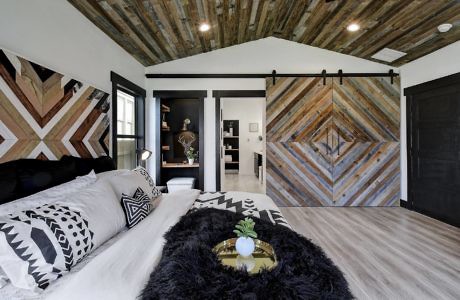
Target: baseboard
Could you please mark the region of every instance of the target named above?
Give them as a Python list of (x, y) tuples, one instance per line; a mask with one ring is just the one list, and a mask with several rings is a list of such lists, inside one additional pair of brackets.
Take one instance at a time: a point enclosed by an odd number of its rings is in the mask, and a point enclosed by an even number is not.
[(407, 201), (400, 199), (400, 207), (406, 208), (407, 209), (408, 208), (408, 204)]

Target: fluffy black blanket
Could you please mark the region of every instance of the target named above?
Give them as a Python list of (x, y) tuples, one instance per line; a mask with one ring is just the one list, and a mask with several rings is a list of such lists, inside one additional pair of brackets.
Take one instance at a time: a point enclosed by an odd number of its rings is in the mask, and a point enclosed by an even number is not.
[(235, 236), (233, 232), (234, 226), (238, 221), (244, 218), (243, 214), (238, 214), (228, 211), (207, 208), (188, 213), (165, 235), (167, 241), (163, 251), (163, 255), (159, 264), (151, 275), (148, 283), (140, 296), (143, 299), (349, 299), (353, 298), (349, 290), (348, 285), (342, 273), (323, 252), (318, 246), (286, 227), (255, 218), (255, 229), (260, 239), (270, 243), (277, 254), (278, 264), (272, 271), (264, 271), (255, 275), (250, 275), (243, 271), (238, 271), (222, 266), (212, 251), (213, 246), (224, 240)]

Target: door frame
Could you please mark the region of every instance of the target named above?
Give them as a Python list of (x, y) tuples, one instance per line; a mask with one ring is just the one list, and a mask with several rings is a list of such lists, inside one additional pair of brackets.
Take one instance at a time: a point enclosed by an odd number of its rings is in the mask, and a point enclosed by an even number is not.
[(222, 117), (221, 104), (221, 98), (266, 98), (266, 90), (214, 90), (212, 95), (215, 100), (215, 131), (216, 159), (216, 191), (219, 191), (221, 188), (221, 161), (223, 153), (220, 143), (223, 134), (221, 128)]
[[(404, 95), (406, 98), (406, 140), (407, 162), (407, 200), (406, 209), (413, 210), (446, 223), (451, 223), (447, 220), (445, 218), (422, 211), (416, 208), (414, 204), (414, 200), (412, 188), (413, 188), (412, 184), (414, 176), (414, 172), (413, 167), (414, 167), (412, 151), (413, 123), (413, 108), (415, 100), (414, 96), (421, 93), (427, 92), (434, 89), (437, 89), (456, 84), (460, 86), (460, 72), (412, 86), (404, 89)], [(460, 224), (451, 224), (458, 227)]]
[(205, 161), (204, 138), (205, 138), (204, 131), (204, 102), (207, 95), (207, 90), (153, 90), (152, 93), (154, 102), (156, 122), (155, 139), (155, 159), (156, 163), (155, 172), (155, 177), (156, 185), (160, 185), (161, 181), (161, 142), (160, 138), (161, 124), (161, 99), (187, 98), (192, 99), (196, 99), (200, 101), (199, 110), (199, 152), (200, 157), (199, 176), (199, 189), (204, 190), (204, 179)]

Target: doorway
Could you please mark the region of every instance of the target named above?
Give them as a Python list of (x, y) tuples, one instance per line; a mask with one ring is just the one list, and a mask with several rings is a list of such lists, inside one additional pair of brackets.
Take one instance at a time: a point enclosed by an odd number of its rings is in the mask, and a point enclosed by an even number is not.
[(216, 189), (222, 191), (237, 191), (259, 193), (265, 194), (265, 112), (266, 106), (265, 91), (214, 91), (213, 95), (216, 99), (216, 148), (217, 152), (216, 161)]
[(460, 226), (460, 108), (460, 73), (452, 75), (405, 89), (405, 94), (407, 98), (408, 150), (408, 192), (408, 208), (438, 219), (456, 226)]

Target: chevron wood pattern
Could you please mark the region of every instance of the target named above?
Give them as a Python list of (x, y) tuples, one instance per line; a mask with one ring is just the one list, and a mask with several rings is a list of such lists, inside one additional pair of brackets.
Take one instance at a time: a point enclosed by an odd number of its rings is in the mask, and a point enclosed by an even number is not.
[(400, 115), (400, 84), (399, 77), (395, 78), (392, 85), (389, 77), (364, 77), (362, 78), (342, 78), (342, 85), (339, 78), (333, 78), (333, 100), (334, 122), (345, 134), (343, 137), (348, 141), (352, 140), (373, 142), (382, 141), (399, 141)]
[(390, 206), (399, 204), (400, 191), (399, 150), (399, 120), (400, 116), (399, 97), (399, 82), (397, 78), (393, 84), (386, 78), (343, 78), (341, 83), (339, 78), (329, 79), (324, 83), (322, 78), (280, 78), (274, 86), (271, 78), (267, 78), (267, 194), (272, 197), (279, 206)]
[(267, 142), (266, 154), (267, 156), (267, 195), (271, 197), (278, 206), (329, 206), (333, 205), (333, 194), (332, 165), (326, 155), (316, 147), (314, 143), (304, 143), (294, 142), (290, 143), (278, 142)]
[(377, 143), (365, 142), (346, 142), (341, 145), (341, 152), (339, 156), (336, 151), (333, 154), (333, 201), (335, 206), (393, 206), (399, 204), (400, 194), (400, 144), (397, 142), (381, 142)]
[(328, 77), (325, 85), (322, 78), (301, 78), (289, 77), (287, 78), (278, 78), (274, 86), (271, 78), (266, 78), (267, 100), (266, 117), (267, 123), (266, 134), (268, 142), (306, 142), (312, 139), (313, 135), (321, 128), (331, 121), (333, 109), (332, 102), (332, 79)]
[(108, 112), (110, 108), (110, 101), (109, 94), (72, 79), (3, 50), (0, 51), (0, 162), (23, 158), (58, 159), (65, 154), (83, 157), (97, 157), (101, 155), (109, 155), (110, 120)]

